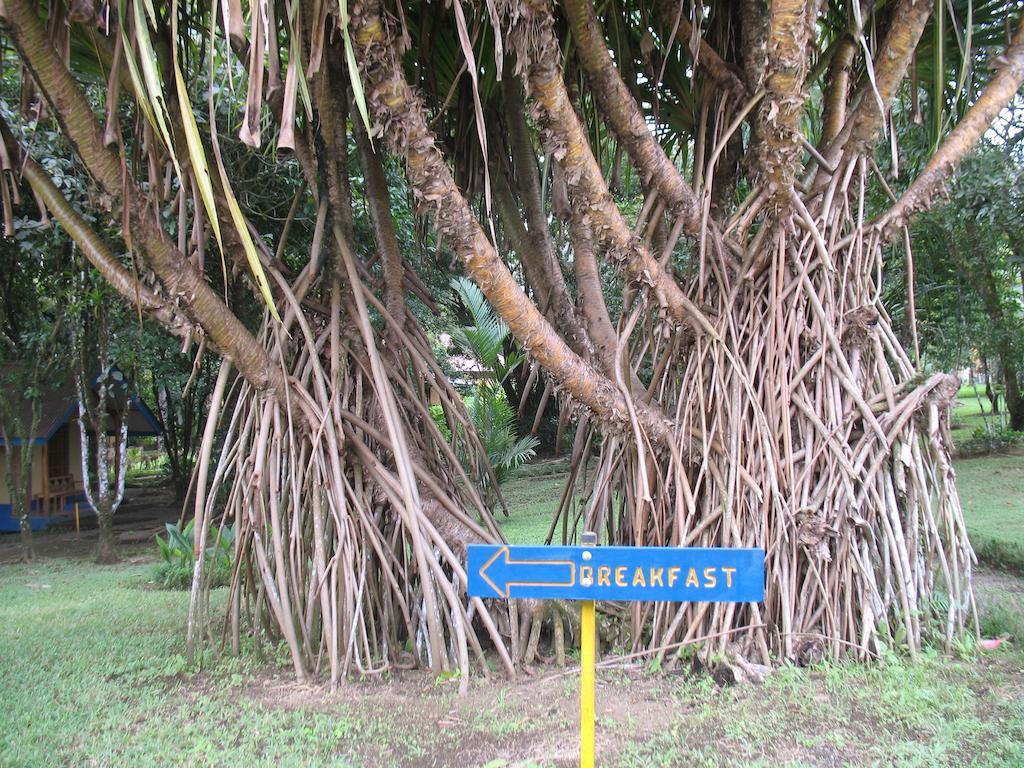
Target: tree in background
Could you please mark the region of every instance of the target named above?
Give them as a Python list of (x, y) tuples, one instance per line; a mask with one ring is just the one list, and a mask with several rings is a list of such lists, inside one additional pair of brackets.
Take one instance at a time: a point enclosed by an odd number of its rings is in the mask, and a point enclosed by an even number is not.
[[(767, 552), (766, 598), (762, 606), (651, 605), (608, 622), (616, 643), (664, 658), (668, 649), (704, 638), (706, 653), (804, 661), (825, 655), (867, 658), (898, 641), (914, 655), (932, 632), (948, 644), (971, 624), (971, 553), (953, 481), (943, 417), (957, 387), (945, 374), (920, 377), (880, 298), (887, 244), (939, 198), (946, 179), (1017, 92), (1024, 77), (1024, 26), (1017, 3), (851, 3), (745, 2), (694, 8), (653, 0), (594, 5), (586, 0), (499, 0), (482, 4), (352, 2), (123, 4), (107, 15), (98, 2), (49, 3), (3, 0), (5, 32), (25, 72), (19, 102), (20, 148), (8, 139), (8, 187), (21, 177), (117, 291), (188, 344), (202, 338), (245, 378), (209, 485), (210, 459), (198, 463), (195, 530), (207, 530), (219, 488), (237, 525), (237, 572), (227, 619), (234, 648), (245, 630), (285, 642), (300, 681), (326, 667), (331, 680), (396, 664), (460, 670), (463, 688), (487, 641), (513, 675), (533, 616), (520, 617), (515, 602), (489, 605), (463, 597), (466, 543), (503, 540), (488, 509), (424, 404), (432, 388), (449, 418), (466, 423), (464, 450), (483, 451), (460, 399), (438, 369), (409, 296), (423, 286), (392, 213), (409, 199), (438, 249), (450, 252), (558, 392), (588, 413), (577, 432), (570, 474), (587, 503), (576, 508), (569, 492), (559, 515), (621, 545), (762, 546)], [(97, 218), (120, 223), (133, 258), (127, 265), (63, 199), (32, 158), (29, 127), (41, 114), (55, 117), (95, 187)], [(900, 194), (878, 206), (874, 192), (886, 183), (874, 156), (897, 102), (929, 129), (929, 159)], [(207, 262), (221, 257), (248, 280), (266, 312), (255, 326), (207, 275)], [(251, 179), (269, 168), (300, 181), (292, 196), (268, 199)], [(405, 162), (403, 196), (388, 184), (386, 151)], [(312, 237), (299, 248), (288, 229), (304, 213)], [(258, 226), (269, 208), (288, 208), (281, 226)]]
[[(915, 280), (922, 349), (946, 369), (974, 364), (974, 354), (996, 373), (1011, 429), (1024, 431), (1024, 399), (1020, 393), (1024, 382), (1024, 301), (1021, 266), (1015, 245), (1024, 240), (1024, 164), (1019, 152), (1009, 145), (985, 142), (966, 159), (950, 188), (950, 202), (924, 215), (915, 226)], [(993, 393), (993, 410), (997, 412), (997, 401)]]
[(118, 562), (117, 544), (113, 528), (113, 517), (123, 500), (128, 459), (128, 433), (127, 414), (134, 384), (115, 361), (117, 320), (121, 306), (110, 301), (110, 289), (106, 284), (92, 276), (80, 262), (76, 291), (68, 299), (78, 410), (83, 486), (86, 501), (96, 515), (98, 526), (98, 536), (95, 558), (97, 563), (108, 564)]
[(35, 558), (30, 517), (33, 501), (30, 493), (36, 433), (41, 420), (43, 390), (47, 384), (44, 377), (46, 357), (37, 355), (31, 362), (0, 365), (0, 437), (4, 441), (3, 460), (3, 477), (10, 496), (13, 517), (18, 520), (21, 540), (22, 560), (32, 562)]
[(170, 477), (176, 500), (187, 505), (191, 497), (190, 486), (199, 449), (206, 415), (213, 390), (219, 363), (216, 355), (199, 353), (188, 364), (189, 356), (182, 353), (180, 345), (157, 329), (147, 326), (140, 362), (140, 367), (150, 380), (149, 387), (161, 431), (161, 444), (167, 456)]
[[(30, 487), (35, 456), (34, 443), (42, 417), (43, 400), (64, 375), (68, 364), (67, 345), (67, 327), (64, 298), (69, 290), (70, 280), (67, 261), (74, 242), (47, 222), (32, 218), (39, 213), (30, 200), (20, 196), (7, 196), (11, 226), (0, 245), (0, 280), (4, 282), (0, 297), (0, 435), (5, 443), (2, 472), (11, 497), (13, 515), (19, 522), (23, 560), (35, 559), (30, 518), (35, 496), (41, 496), (44, 489)], [(61, 165), (51, 159), (50, 167), (59, 174)]]
[[(129, 382), (108, 356), (101, 355), (99, 372), (95, 379), (89, 379), (85, 366), (90, 359), (87, 354), (81, 353), (82, 366), (77, 379), (79, 398), (79, 416), (83, 481), (83, 487), (87, 502), (97, 517), (99, 533), (95, 558), (100, 565), (118, 562), (117, 543), (113, 529), (113, 517), (124, 498), (127, 463), (127, 407)], [(114, 438), (113, 446), (108, 439), (108, 432), (113, 432)]]

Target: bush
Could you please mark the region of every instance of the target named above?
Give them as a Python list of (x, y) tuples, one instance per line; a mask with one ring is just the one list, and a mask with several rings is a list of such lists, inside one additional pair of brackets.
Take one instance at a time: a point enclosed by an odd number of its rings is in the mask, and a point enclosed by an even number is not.
[(974, 430), (970, 439), (963, 442), (959, 447), (960, 455), (978, 456), (1005, 451), (1024, 445), (1024, 432), (1016, 431), (1004, 426), (992, 427), (981, 426)]
[[(476, 360), (488, 374), (477, 382), (472, 393), (466, 400), (471, 419), (499, 485), (505, 482), (511, 472), (534, 455), (539, 439), (532, 435), (518, 437), (516, 415), (506, 397), (502, 384), (525, 359), (524, 353), (514, 344), (510, 346), (506, 343), (510, 334), (508, 327), (494, 312), (479, 287), (465, 277), (452, 280), (452, 286), (472, 321), (471, 325), (452, 329), (452, 339), (462, 351)], [(450, 437), (450, 430), (439, 407), (431, 412), (443, 434)], [(485, 497), (492, 497), (496, 491), (485, 484)], [(467, 456), (461, 458), (465, 465), (472, 463)]]
[(986, 637), (996, 637), (1007, 635), (1018, 641), (1024, 636), (1024, 611), (1012, 598), (1006, 597), (1001, 600), (994, 600), (982, 606), (980, 613), (980, 630), (982, 635)]
[[(477, 387), (476, 393), (467, 397), (465, 402), (472, 422), (499, 485), (504, 484), (514, 470), (534, 456), (538, 440), (534, 435), (517, 437), (515, 414), (501, 390), (484, 383)], [(447, 441), (451, 442), (452, 434), (442, 407), (431, 406), (432, 418)], [(473, 459), (465, 454), (464, 446), (460, 446), (459, 458), (465, 469), (472, 475)], [(487, 480), (481, 479), (487, 502), (493, 503), (494, 490)], [(456, 425), (459, 437), (464, 438), (462, 426)]]
[[(192, 585), (194, 564), (164, 562), (157, 566), (154, 579), (162, 588), (170, 590), (190, 590)], [(211, 568), (207, 563), (207, 585), (212, 588), (227, 586), (230, 582), (232, 575), (232, 561), (221, 559), (215, 560)]]
[(126, 471), (126, 480), (130, 485), (153, 478), (158, 478), (162, 479), (169, 474), (169, 463), (166, 453), (145, 452), (140, 446), (133, 446), (128, 448), (128, 461)]
[(535, 436), (529, 435), (517, 438), (516, 417), (503, 392), (480, 384), (477, 393), (469, 399), (469, 410), (476, 430), (484, 447), (498, 483), (503, 484), (508, 478), (511, 472), (534, 455), (538, 440)]
[[(157, 535), (156, 539), (163, 562), (158, 567), (155, 574), (157, 582), (167, 589), (191, 589), (194, 567), (194, 521), (189, 521), (183, 529), (176, 524), (166, 523), (167, 539)], [(209, 587), (226, 586), (230, 581), (232, 573), (232, 546), (234, 538), (234, 526), (225, 526), (218, 531), (211, 531), (208, 538), (213, 540), (207, 545), (205, 562), (206, 570), (206, 582)]]
[(972, 537), (972, 544), (979, 562), (993, 569), (1024, 575), (1024, 545), (1011, 541), (1003, 541), (990, 538)]
[(431, 415), (434, 422), (447, 442), (451, 443), (452, 434), (442, 405), (430, 405), (430, 411)]

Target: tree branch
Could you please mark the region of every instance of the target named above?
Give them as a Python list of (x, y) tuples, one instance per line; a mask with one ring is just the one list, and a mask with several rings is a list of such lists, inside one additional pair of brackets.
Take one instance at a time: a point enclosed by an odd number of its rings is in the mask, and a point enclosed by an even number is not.
[[(727, 62), (701, 36), (699, 40), (696, 61), (696, 69), (703, 68), (719, 86), (745, 100), (750, 95), (733, 66)], [(682, 4), (673, 0), (655, 0), (654, 10), (660, 24), (670, 31), (681, 43), (691, 40), (694, 32), (692, 24), (681, 10)]]
[(390, 195), (381, 158), (371, 145), (361, 119), (352, 120), (353, 131), (365, 180), (366, 194), (371, 221), (373, 225), (378, 247), (383, 257), (383, 267), (386, 307), (398, 325), (403, 325), (405, 316), (404, 265), (392, 215)]
[(615, 374), (615, 355), (618, 339), (611, 321), (603, 295), (599, 268), (594, 251), (593, 239), (586, 220), (572, 221), (571, 232), (574, 258), (573, 262), (583, 315), (594, 346), (596, 357), (607, 375), (612, 378)]
[[(103, 242), (78, 214), (39, 165), (26, 155), (21, 165), (23, 177), (91, 263), (104, 278), (130, 305), (138, 307), (174, 335), (185, 340), (197, 340), (200, 329), (172, 305), (145, 286), (120, 263)], [(7, 127), (0, 122), (0, 127), (10, 148), (11, 138)]]
[[(676, 323), (712, 337), (718, 336), (707, 317), (685, 294), (671, 276), (666, 273), (642, 241), (633, 234), (611, 196), (585, 133), (566, 90), (560, 67), (559, 46), (553, 31), (553, 20), (547, 0), (533, 0), (504, 10), (512, 21), (509, 39), (518, 56), (517, 66), (527, 82), (544, 143), (563, 171), (575, 209), (589, 218), (592, 230), (612, 259), (634, 281), (648, 285)], [(645, 124), (641, 131), (648, 132)]]
[(821, 146), (828, 146), (838, 135), (846, 119), (850, 79), (850, 69), (857, 50), (857, 42), (849, 35), (845, 35), (838, 41), (829, 66), (828, 85), (824, 97), (822, 124)]
[(494, 206), (504, 231), (519, 259), (527, 282), (533, 290), (539, 307), (575, 352), (585, 359), (590, 359), (593, 351), (588, 338), (576, 318), (576, 313), (560, 268), (557, 275), (561, 284), (555, 282), (550, 269), (545, 266), (543, 257), (538, 253), (536, 240), (524, 225), (520, 211), (504, 173), (498, 171), (492, 174), (492, 190)]
[[(563, 5), (569, 18), (573, 36), (577, 44), (577, 57), (583, 66), (591, 86), (591, 91), (608, 123), (625, 148), (634, 165), (639, 171), (646, 188), (656, 187), (660, 195), (670, 208), (673, 217), (682, 217), (685, 231), (696, 238), (700, 236), (701, 224), (697, 199), (692, 189), (685, 181), (652, 134), (646, 120), (629, 89), (623, 81), (609, 53), (602, 28), (590, 0), (565, 0)], [(543, 12), (550, 13), (550, 9), (546, 7)]]
[(764, 154), (762, 162), (765, 177), (778, 205), (788, 207), (791, 199), (790, 194), (802, 152), (799, 140), (806, 90), (806, 78), (808, 70), (808, 46), (816, 15), (818, 4), (815, 0), (774, 0), (770, 4), (768, 23), (766, 97), (760, 106), (758, 118), (760, 138), (763, 142)]
[[(593, 350), (572, 300), (562, 272), (560, 260), (554, 248), (548, 223), (537, 166), (536, 156), (526, 120), (521, 85), (516, 78), (510, 77), (504, 79), (505, 113), (508, 123), (508, 140), (516, 181), (525, 214), (528, 240), (535, 253), (529, 254), (525, 246), (521, 252), (532, 256), (538, 279), (543, 275), (545, 284), (539, 287), (537, 282), (530, 282), (539, 295), (543, 295), (541, 306), (550, 309), (557, 327), (575, 351), (586, 358)], [(523, 222), (517, 218), (506, 227), (507, 231), (523, 228)]]
[(874, 138), (883, 125), (885, 114), (880, 107), (888, 108), (905, 76), (922, 33), (933, 8), (933, 4), (922, 0), (902, 0), (893, 12), (885, 39), (873, 62), (874, 83), (868, 82), (862, 86), (858, 95), (858, 103), (844, 128), (826, 156), (834, 166), (843, 150), (847, 156), (862, 152)]
[(890, 237), (898, 233), (911, 216), (926, 209), (934, 202), (947, 178), (970, 150), (976, 145), (993, 121), (1012, 99), (1024, 80), (1024, 14), (1022, 14), (1015, 33), (1005, 54), (998, 58), (999, 68), (965, 116), (946, 139), (929, 161), (924, 170), (878, 223)]
[[(574, 399), (592, 409), (610, 428), (622, 430), (630, 423), (629, 406), (615, 385), (572, 351), (541, 314), (509, 272), (481, 228), (471, 207), (458, 189), (425, 119), (422, 101), (404, 79), (398, 54), (379, 5), (373, 0), (353, 4), (351, 21), (357, 57), (371, 107), (384, 127), (383, 133), (393, 150), (405, 157), (409, 182), (419, 200), (435, 208), (438, 229), (460, 257), (466, 269), (520, 342)], [(672, 432), (666, 420), (652, 408), (642, 408), (638, 417), (651, 438), (664, 445), (672, 443)]]

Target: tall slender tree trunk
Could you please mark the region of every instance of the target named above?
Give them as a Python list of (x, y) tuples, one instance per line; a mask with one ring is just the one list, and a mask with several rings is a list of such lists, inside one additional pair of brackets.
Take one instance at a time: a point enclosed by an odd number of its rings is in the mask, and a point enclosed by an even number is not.
[(16, 447), (7, 444), (7, 452), (9, 456), (15, 449), (21, 454), (18, 472), (8, 472), (7, 481), (13, 509), (19, 523), (19, 533), (21, 548), (21, 557), (24, 562), (33, 562), (36, 557), (33, 534), (31, 526), (31, 498), (28, 492), (28, 482), (31, 475), (31, 441), (26, 447), (24, 443)]
[(113, 511), (109, 503), (100, 502), (96, 510), (98, 525), (98, 538), (95, 556), (95, 561), (99, 564), (112, 564), (118, 562), (119, 558), (113, 524)]
[[(29, 563), (35, 560), (34, 540), (31, 525), (31, 507), (32, 503), (31, 484), (33, 461), (34, 438), (41, 419), (41, 402), (38, 394), (29, 394), (29, 423), (25, 424), (17, 399), (21, 392), (13, 392), (0, 392), (0, 437), (4, 439), (5, 449), (3, 453), (3, 476), (11, 498), (13, 515), (18, 521), (22, 560)], [(25, 387), (31, 393), (40, 385), (38, 362), (32, 365), (34, 380)], [(9, 437), (16, 433), (18, 437), (18, 445), (13, 444)], [(14, 428), (14, 432), (8, 431), (8, 422)]]
[[(995, 345), (995, 349), (1004, 388), (1003, 399), (1010, 429), (1024, 432), (1024, 400), (1021, 395), (1021, 370), (1011, 342), (1006, 335), (1007, 331), (1004, 314), (998, 300), (992, 298), (995, 288), (995, 283), (989, 271), (982, 278), (980, 285), (989, 320), (993, 324), (997, 338)], [(987, 384), (994, 415), (999, 413), (998, 394)]]
[[(991, 254), (978, 252), (975, 248), (975, 256), (971, 266), (977, 278), (978, 289), (995, 341), (993, 346), (1004, 387), (1004, 402), (1011, 429), (1020, 431), (1024, 430), (1024, 401), (1021, 394), (1021, 363), (1015, 351), (1011, 336), (1013, 332), (1007, 318), (999, 290)], [(993, 413), (999, 412), (995, 400), (990, 394), (993, 404)], [(969, 235), (973, 229), (973, 225), (969, 225), (967, 230)]]

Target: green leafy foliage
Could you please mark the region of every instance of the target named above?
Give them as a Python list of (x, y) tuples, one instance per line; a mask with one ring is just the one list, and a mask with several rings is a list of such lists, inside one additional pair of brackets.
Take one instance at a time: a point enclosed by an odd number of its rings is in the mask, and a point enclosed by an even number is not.
[(463, 307), (470, 317), (471, 323), (453, 330), (451, 335), (454, 343), (491, 373), (499, 386), (526, 357), (520, 350), (509, 343), (510, 329), (495, 313), (480, 288), (470, 280), (464, 277), (452, 279), (451, 285)]
[[(1022, 300), (1021, 261), (1024, 251), (1024, 161), (1019, 154), (997, 144), (983, 143), (963, 162), (950, 189), (950, 203), (925, 214), (912, 226), (917, 321), (925, 366), (948, 370), (973, 365), (989, 371), (993, 385), (1002, 385), (1002, 370), (1015, 370), (1019, 376), (1024, 364), (1024, 304)], [(897, 317), (905, 317), (906, 303), (905, 282), (901, 276), (899, 285), (893, 284), (887, 303)], [(900, 248), (894, 258), (904, 256)]]
[[(165, 523), (167, 538), (156, 535), (156, 540), (163, 563), (158, 566), (156, 574), (158, 583), (169, 589), (186, 589), (191, 587), (195, 562), (193, 556), (195, 543), (194, 520), (188, 522), (183, 528), (175, 523)], [(207, 545), (205, 561), (208, 583), (210, 587), (226, 586), (230, 581), (232, 569), (232, 546), (234, 539), (234, 526), (224, 526), (220, 529), (210, 534), (212, 541)]]
[[(480, 438), (499, 485), (506, 481), (511, 472), (534, 455), (539, 440), (535, 435), (518, 436), (515, 414), (501, 385), (524, 360), (526, 356), (511, 341), (509, 328), (495, 313), (480, 288), (465, 277), (453, 279), (451, 284), (464, 310), (469, 316), (470, 324), (456, 328), (451, 333), (453, 341), (460, 350), (477, 361), (482, 368), (482, 376), (467, 399), (467, 405), (474, 427)], [(440, 426), (443, 419), (434, 415)], [(489, 493), (493, 488), (484, 488)]]
[(480, 387), (476, 394), (468, 399), (469, 412), (499, 483), (504, 483), (514, 469), (533, 457), (539, 439), (532, 435), (517, 437), (515, 415), (502, 392)]
[(128, 449), (128, 465), (126, 471), (127, 483), (131, 485), (164, 483), (168, 475), (168, 462), (167, 455), (162, 452), (157, 453), (147, 452), (140, 446), (135, 446)]
[(974, 430), (970, 439), (961, 443), (958, 448), (962, 455), (975, 456), (1006, 451), (1024, 445), (1024, 432), (1014, 430), (1004, 426), (980, 426)]

